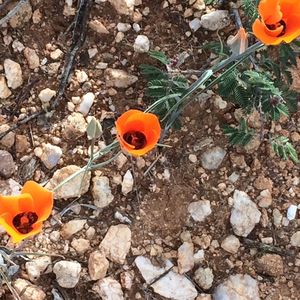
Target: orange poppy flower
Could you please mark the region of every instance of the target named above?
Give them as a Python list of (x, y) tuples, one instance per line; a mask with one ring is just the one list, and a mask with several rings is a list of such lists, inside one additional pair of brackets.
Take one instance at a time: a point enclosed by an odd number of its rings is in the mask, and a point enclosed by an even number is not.
[(53, 205), (53, 193), (42, 187), (33, 181), (27, 181), (23, 187), (20, 195), (12, 196), (0, 196), (0, 223), (11, 237), (13, 242), (17, 243), (26, 238), (34, 235), (38, 233), (42, 230), (42, 222), (46, 220), (50, 216)]
[(140, 156), (145, 154), (155, 147), (158, 141), (160, 136), (161, 130), (160, 124), (157, 116), (151, 113), (145, 113), (141, 111), (137, 110), (129, 110), (123, 114), (117, 119), (116, 124), (117, 136), (120, 144), (123, 149), (129, 153), (135, 156)]
[(267, 45), (277, 45), (284, 41), (284, 42), (289, 43), (300, 35), (300, 0), (261, 0), (258, 7), (258, 11), (261, 19), (256, 19), (254, 23), (252, 28), (255, 35), (260, 41)]

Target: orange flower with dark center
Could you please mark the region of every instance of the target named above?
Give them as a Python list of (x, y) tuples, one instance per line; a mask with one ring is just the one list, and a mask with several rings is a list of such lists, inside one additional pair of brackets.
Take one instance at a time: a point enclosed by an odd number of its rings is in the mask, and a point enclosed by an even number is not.
[(33, 181), (27, 181), (23, 187), (20, 195), (12, 196), (4, 196), (0, 195), (0, 223), (11, 237), (14, 243), (20, 242), (21, 240), (39, 233), (42, 229), (42, 223), (50, 216), (53, 206), (53, 193), (42, 187)]
[(151, 113), (145, 113), (141, 111), (137, 110), (129, 110), (123, 114), (118, 118), (116, 122), (117, 136), (120, 144), (123, 149), (127, 152), (135, 156), (140, 156), (145, 154), (155, 147), (158, 141), (160, 136), (161, 130), (160, 124), (157, 116)]
[(289, 43), (300, 35), (300, 0), (261, 0), (259, 4), (258, 8), (260, 19), (256, 19), (254, 23), (252, 28), (255, 35), (260, 41), (267, 45), (277, 45), (284, 41), (284, 42)]

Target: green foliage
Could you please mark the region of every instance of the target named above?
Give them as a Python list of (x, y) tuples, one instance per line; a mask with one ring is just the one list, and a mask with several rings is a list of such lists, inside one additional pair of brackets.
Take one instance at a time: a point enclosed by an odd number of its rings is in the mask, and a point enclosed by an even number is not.
[(230, 100), (239, 106), (243, 108), (246, 112), (250, 112), (254, 108), (266, 115), (270, 116), (274, 120), (278, 120), (282, 114), (283, 115), (288, 116), (289, 110), (285, 100), (284, 101), (283, 93), (274, 83), (270, 74), (251, 70), (241, 72), (235, 69), (233, 71), (223, 78), (219, 85), (219, 92), (221, 96)]
[(220, 56), (229, 56), (230, 54), (230, 48), (226, 45), (224, 44), (220, 41), (210, 41), (212, 42), (207, 42), (202, 45), (202, 49), (204, 50), (208, 50), (213, 53)]
[(250, 142), (254, 135), (254, 130), (250, 129), (249, 128), (245, 119), (242, 118), (238, 127), (234, 127), (226, 125), (223, 128), (224, 134), (228, 136), (230, 144), (235, 145), (240, 145), (244, 146)]
[(218, 1), (216, 0), (204, 0), (205, 4), (208, 5), (213, 5)]
[(258, 7), (259, 0), (242, 0), (242, 7), (244, 11), (246, 16), (247, 16), (250, 21), (251, 25), (254, 21), (258, 16), (257, 5)]
[(167, 56), (163, 53), (158, 51), (149, 51), (149, 56), (157, 60), (162, 63), (162, 64), (167, 65), (169, 64), (169, 60)]
[(183, 94), (188, 88), (188, 84), (187, 79), (183, 76), (175, 72), (170, 72), (170, 68), (168, 68), (169, 60), (165, 54), (161, 52), (155, 51), (151, 51), (149, 55), (164, 65), (162, 69), (151, 65), (145, 64), (140, 65), (141, 73), (144, 75), (148, 82), (147, 90), (146, 91), (146, 95), (150, 97), (155, 101), (159, 100), (157, 105), (153, 106), (153, 111), (160, 115), (165, 115), (168, 110), (175, 104), (179, 96)]
[(293, 162), (298, 163), (299, 161), (297, 152), (293, 145), (292, 145), (287, 137), (283, 136), (278, 136), (274, 138), (272, 138), (271, 143), (273, 151), (279, 156), (285, 160), (289, 159), (290, 158)]

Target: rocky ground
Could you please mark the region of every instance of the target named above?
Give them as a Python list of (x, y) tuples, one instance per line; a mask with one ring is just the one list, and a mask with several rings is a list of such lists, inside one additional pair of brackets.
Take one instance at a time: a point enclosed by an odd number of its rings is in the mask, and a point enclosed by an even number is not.
[[(268, 143), (255, 140), (244, 149), (236, 149), (228, 145), (220, 127), (223, 123), (232, 123), (241, 112), (211, 92), (196, 100), (185, 112), (182, 129), (171, 133), (164, 143), (170, 146), (141, 158), (134, 158), (121, 154), (116, 161), (98, 171), (77, 177), (56, 192), (55, 208), (42, 233), (17, 245), (12, 244), (5, 232), (1, 232), (1, 245), (13, 251), (42, 252), (47, 256), (38, 256), (26, 262), (21, 258), (15, 261), (21, 267), (12, 277), (12, 285), (23, 300), (59, 299), (136, 299), (215, 300), (300, 299), (300, 218), (299, 213), (300, 185), (299, 166), (289, 161), (283, 161), (273, 155)], [(99, 150), (115, 138), (114, 120), (128, 108), (144, 109), (151, 101), (144, 96), (146, 83), (139, 71), (139, 64), (150, 61), (147, 53), (150, 49), (161, 50), (174, 59), (184, 51), (189, 55), (182, 70), (197, 70), (214, 58), (201, 47), (205, 41), (218, 40), (216, 29), (224, 39), (236, 30), (226, 8), (213, 9), (200, 0), (181, 1), (177, 0), (154, 1), (150, 0), (94, 0), (90, 12), (86, 39), (77, 59), (75, 69), (59, 106), (51, 116), (42, 115), (11, 132), (0, 140), (0, 194), (17, 194), (23, 183), (30, 179), (43, 183), (50, 189), (87, 163), (89, 145), (86, 136), (86, 127), (91, 115), (99, 118), (103, 127), (103, 136), (96, 146)], [(1, 27), (0, 64), (0, 132), (6, 131), (10, 126), (43, 108), (47, 110), (57, 94), (66, 56), (71, 42), (72, 24), (76, 10), (76, 1), (32, 0), (26, 2), (18, 14)], [(289, 119), (283, 119), (271, 130), (290, 137), (297, 149), (300, 150), (300, 114), (296, 113)], [(1, 14), (8, 12), (15, 1), (0, 1)], [(252, 127), (260, 128), (260, 117), (254, 112), (251, 117)], [(1, 289), (2, 299), (12, 299), (6, 284)], [(76, 198), (76, 204), (68, 206)], [(188, 79), (195, 80), (195, 74)]]

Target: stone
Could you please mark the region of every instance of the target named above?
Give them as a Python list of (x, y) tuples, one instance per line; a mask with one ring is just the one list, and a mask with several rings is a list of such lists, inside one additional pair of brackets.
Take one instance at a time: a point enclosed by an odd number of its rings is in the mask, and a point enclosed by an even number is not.
[(273, 222), (274, 224), (277, 228), (281, 226), (281, 224), (283, 217), (280, 211), (276, 208), (275, 208), (272, 213), (273, 217)]
[(43, 163), (46, 167), (47, 169), (51, 169), (55, 167), (58, 163), (62, 155), (62, 150), (60, 147), (52, 145), (48, 143), (43, 145), (43, 150), (42, 154), (40, 158)]
[(142, 256), (138, 256), (135, 260), (135, 263), (140, 272), (147, 284), (151, 283), (160, 276), (165, 273), (167, 273), (164, 276), (151, 285), (155, 293), (156, 293), (168, 299), (179, 300), (194, 300), (197, 296), (197, 291), (191, 281), (187, 279), (184, 275), (179, 274), (171, 270), (172, 271), (166, 272), (174, 265), (169, 261), (167, 261), (165, 267), (160, 267), (154, 266), (148, 258)]
[(205, 258), (205, 254), (203, 249), (198, 250), (196, 253), (195, 253), (193, 257), (194, 257), (194, 263), (197, 264), (202, 263), (200, 262), (204, 261)]
[(94, 102), (95, 98), (95, 94), (91, 92), (86, 93), (88, 94), (83, 95), (82, 100), (82, 101), (79, 106), (79, 112), (81, 112), (85, 117), (88, 114)]
[(150, 42), (147, 36), (143, 35), (138, 35), (135, 40), (133, 47), (135, 52), (140, 53), (147, 53), (150, 49)]
[(233, 228), (234, 233), (239, 236), (247, 237), (254, 228), (256, 224), (260, 221), (261, 214), (256, 205), (244, 191), (235, 190), (233, 197), (233, 207), (231, 211), (230, 222)]
[(189, 22), (189, 26), (192, 31), (195, 32), (201, 27), (201, 22), (199, 18), (194, 18), (193, 20)]
[(296, 247), (300, 247), (300, 231), (298, 231), (294, 233), (291, 237), (291, 242), (290, 242), (292, 246)]
[(41, 90), (38, 96), (42, 103), (47, 104), (51, 101), (51, 99), (55, 97), (56, 95), (56, 91), (49, 88), (44, 88), (46, 89)]
[(117, 12), (122, 15), (132, 15), (133, 13), (135, 2), (135, 0), (108, 0), (110, 4), (114, 7)]
[(40, 66), (40, 62), (39, 57), (34, 49), (32, 49), (28, 47), (27, 46), (24, 50), (24, 55), (28, 63), (29, 68), (32, 69), (38, 68)]
[(197, 156), (194, 154), (189, 154), (189, 158), (188, 156), (190, 162), (195, 163), (197, 162)]
[(20, 295), (22, 295), (20, 299), (23, 300), (42, 300), (46, 299), (46, 295), (44, 291), (40, 288), (39, 287), (32, 284), (28, 281), (24, 279), (18, 278), (13, 282), (13, 286), (16, 292)]
[(263, 176), (264, 175), (259, 175), (254, 182), (254, 187), (260, 190), (264, 190), (268, 189), (270, 191), (272, 190), (273, 184), (272, 180)]
[(106, 258), (104, 254), (99, 251), (95, 251), (90, 254), (88, 262), (88, 268), (89, 274), (92, 280), (97, 280), (101, 279), (105, 277), (108, 269), (109, 267), (109, 262)]
[(63, 126), (62, 133), (65, 138), (69, 140), (75, 140), (83, 136), (86, 132), (87, 124), (82, 114), (80, 113), (74, 112), (66, 118), (63, 122)]
[(62, 235), (64, 239), (68, 239), (78, 232), (82, 230), (83, 229), (85, 224), (86, 224), (86, 220), (76, 219), (68, 222), (63, 225), (61, 231), (61, 235)]
[(25, 268), (27, 273), (30, 280), (33, 282), (39, 279), (41, 275), (42, 274), (48, 269), (52, 262), (50, 256), (42, 256), (33, 259), (27, 262), (26, 261)]
[(5, 177), (3, 178), (8, 178), (13, 175), (14, 172), (16, 167), (15, 163), (11, 154), (8, 152), (4, 150), (0, 150), (0, 176)]
[(131, 231), (129, 227), (122, 224), (120, 224), (115, 226), (111, 226), (108, 230), (104, 238), (101, 242), (99, 248), (106, 256), (110, 260), (116, 263), (120, 264), (124, 264), (131, 245)]
[(138, 80), (138, 76), (129, 75), (126, 71), (118, 69), (107, 68), (104, 72), (104, 75), (107, 87), (127, 88), (133, 84)]
[[(85, 71), (80, 70), (76, 70), (75, 75), (76, 73), (76, 78), (79, 83), (83, 83), (87, 81), (88, 81), (88, 76)], [(91, 94), (95, 95), (93, 93), (89, 93), (87, 94)]]
[(209, 149), (203, 153), (201, 157), (201, 161), (203, 168), (210, 170), (214, 170), (218, 169), (222, 162), (226, 154), (226, 151), (220, 147), (217, 146)]
[(116, 280), (110, 277), (107, 277), (100, 280), (93, 286), (93, 290), (97, 292), (102, 300), (124, 300), (123, 292), (120, 283)]
[(283, 261), (281, 257), (282, 256), (280, 256), (276, 254), (265, 254), (260, 258), (256, 259), (255, 263), (257, 272), (263, 274), (275, 277), (283, 275), (284, 269)]
[(199, 201), (190, 203), (188, 207), (188, 211), (194, 221), (198, 222), (202, 222), (203, 221), (212, 213), (211, 209), (210, 202), (209, 200), (201, 200)]
[(31, 1), (25, 1), (22, 5), (21, 7), (14, 16), (10, 18), (9, 23), (12, 28), (20, 28), (24, 26), (27, 22), (29, 22), (32, 16), (32, 8), (30, 2)]
[(193, 1), (194, 2), (192, 7), (196, 9), (197, 10), (204, 10), (206, 8), (205, 1), (206, 0), (196, 0), (195, 2)]
[(130, 170), (129, 171), (128, 169), (123, 178), (122, 184), (122, 188), (121, 188), (123, 195), (126, 195), (132, 191), (134, 182), (132, 174)]
[(19, 153), (23, 153), (30, 149), (30, 144), (27, 139), (26, 135), (16, 135), (15, 146), (16, 152)]
[(212, 300), (212, 296), (208, 294), (205, 294), (201, 293), (201, 295), (200, 293), (196, 299), (197, 300)]
[(38, 24), (42, 19), (42, 15), (39, 9), (37, 9), (33, 12), (32, 19), (32, 20), (34, 24)]
[(7, 80), (7, 84), (9, 88), (15, 89), (19, 87), (23, 84), (23, 80), (21, 67), (20, 64), (9, 59), (5, 59), (4, 61), (4, 65), (5, 75)]
[(9, 180), (0, 180), (0, 195), (7, 196), (13, 195), (17, 195), (20, 194), (22, 187), (19, 183), (12, 179), (7, 179)]
[(131, 29), (131, 25), (128, 23), (118, 23), (117, 26), (117, 30), (120, 32), (126, 32), (130, 30)]
[(261, 190), (260, 194), (257, 199), (258, 201), (258, 206), (264, 208), (265, 208), (269, 207), (272, 203), (272, 196), (271, 192), (267, 189), (262, 191)]
[(237, 274), (235, 275), (231, 275), (225, 282), (220, 284), (215, 290), (213, 296), (213, 300), (223, 300), (227, 299), (234, 300), (260, 300), (259, 291), (257, 281), (250, 276), (246, 274)]
[(81, 269), (81, 264), (76, 261), (70, 261), (62, 260), (54, 264), (53, 271), (53, 273), (56, 275), (56, 279), (59, 285), (64, 288), (74, 288), (77, 284), (79, 281)]
[(204, 290), (207, 290), (211, 288), (213, 283), (214, 277), (212, 270), (209, 268), (204, 268), (200, 267), (195, 271), (194, 278), (194, 279), (199, 286)]
[(7, 85), (5, 77), (2, 75), (0, 75), (0, 99), (5, 99), (7, 98), (12, 94), (10, 90)]
[(50, 58), (54, 60), (56, 60), (60, 59), (63, 55), (63, 51), (59, 49), (57, 49), (55, 50), (50, 52)]
[(178, 249), (178, 269), (180, 274), (183, 274), (193, 269), (194, 265), (194, 247), (193, 243), (189, 242), (184, 242)]
[[(91, 175), (91, 171), (87, 172), (82, 172), (67, 182), (62, 186), (56, 189), (54, 194), (56, 199), (66, 199), (79, 197), (84, 194), (89, 190)], [(70, 165), (57, 170), (53, 175), (53, 176), (47, 184), (46, 188), (51, 190), (57, 186), (66, 179), (70, 176), (81, 170), (80, 166)]]
[(296, 217), (297, 212), (298, 208), (298, 206), (296, 205), (292, 205), (294, 204), (290, 205), (287, 211), (287, 219), (290, 221), (295, 219)]
[(226, 10), (217, 10), (201, 16), (201, 26), (205, 29), (212, 31), (214, 31), (222, 29), (230, 25), (231, 20), (230, 22), (229, 12)]
[(71, 243), (71, 246), (75, 249), (77, 253), (81, 255), (88, 251), (90, 248), (90, 244), (89, 240), (81, 238), (78, 239), (74, 238)]
[(94, 202), (94, 205), (100, 208), (103, 208), (107, 206), (113, 201), (114, 197), (112, 194), (109, 181), (109, 178), (105, 176), (95, 176), (92, 181), (93, 182), (92, 191), (93, 198)]
[(115, 37), (115, 42), (118, 43), (119, 43), (124, 39), (125, 35), (123, 32), (118, 32)]
[(100, 21), (96, 20), (93, 20), (89, 22), (89, 26), (91, 29), (99, 34), (109, 34), (109, 31), (107, 29)]
[(134, 274), (135, 275), (133, 271), (125, 271), (127, 272), (122, 272), (120, 275), (120, 280), (122, 288), (126, 289), (127, 290), (131, 290), (134, 278)]
[(240, 246), (240, 242), (238, 238), (237, 237), (233, 235), (229, 235), (222, 241), (221, 246), (224, 250), (232, 254), (236, 254), (238, 251)]
[[(7, 133), (1, 140), (0, 138), (0, 144), (5, 147), (7, 148), (11, 148), (14, 145), (15, 141), (15, 133), (11, 131), (12, 132)], [(0, 125), (0, 134), (4, 132), (5, 132), (10, 129), (10, 126), (7, 124), (2, 124), (4, 125)]]

